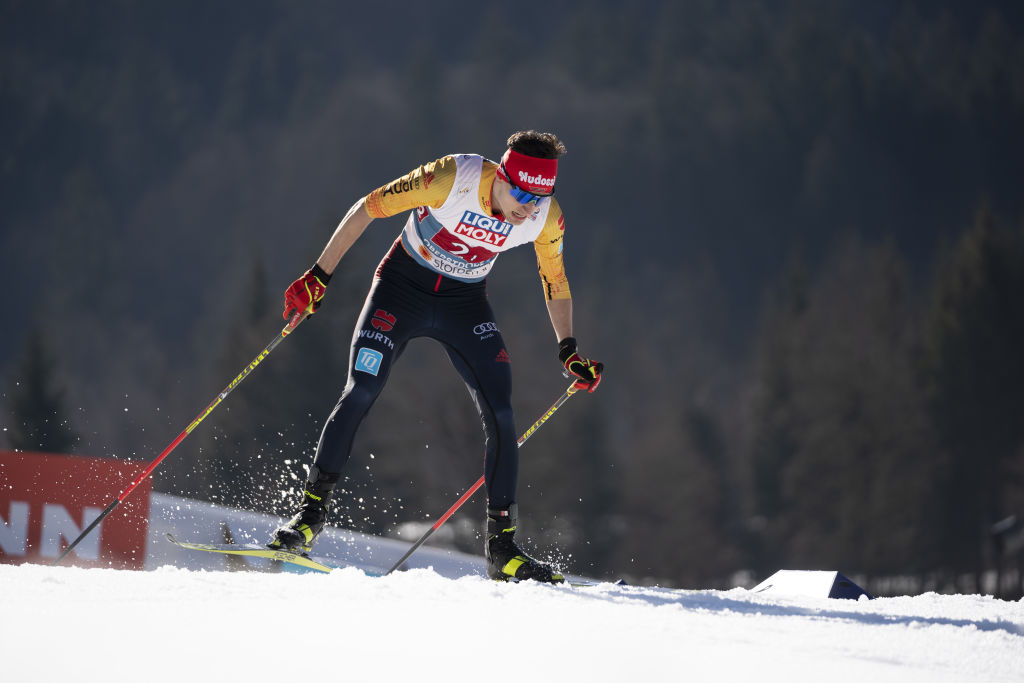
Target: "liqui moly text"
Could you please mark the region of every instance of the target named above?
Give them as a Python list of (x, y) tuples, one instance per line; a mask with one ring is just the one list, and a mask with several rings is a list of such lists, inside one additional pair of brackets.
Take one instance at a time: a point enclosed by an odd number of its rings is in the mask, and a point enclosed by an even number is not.
[(512, 224), (495, 218), (481, 215), (470, 211), (465, 211), (459, 223), (452, 231), (456, 234), (466, 236), (478, 241), (500, 247), (507, 238), (513, 228)]

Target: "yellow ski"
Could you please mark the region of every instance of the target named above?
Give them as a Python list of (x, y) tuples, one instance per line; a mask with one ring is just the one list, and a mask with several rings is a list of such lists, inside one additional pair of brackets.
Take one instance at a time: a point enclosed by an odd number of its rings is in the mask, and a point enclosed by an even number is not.
[(180, 541), (168, 532), (166, 536), (169, 541), (182, 548), (226, 554), (265, 558), (276, 560), (318, 571), (328, 573), (336, 568), (312, 559), (308, 556), (299, 553), (274, 549), (254, 544), (205, 544)]

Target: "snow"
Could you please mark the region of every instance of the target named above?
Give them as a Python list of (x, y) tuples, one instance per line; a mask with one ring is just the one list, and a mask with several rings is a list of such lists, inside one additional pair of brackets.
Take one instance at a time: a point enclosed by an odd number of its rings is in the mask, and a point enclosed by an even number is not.
[(778, 681), (1024, 681), (1024, 604), (979, 596), (925, 594), (920, 596), (857, 601), (754, 593), (740, 588), (727, 591), (689, 591), (609, 585), (581, 588), (491, 582), (479, 576), (448, 579), (428, 569), (415, 569), (380, 578), (349, 567), (326, 574), (200, 571), (164, 566), (147, 572), (23, 564), (0, 566), (2, 681), (276, 681), (286, 678), (305, 681), (587, 681), (735, 680)]

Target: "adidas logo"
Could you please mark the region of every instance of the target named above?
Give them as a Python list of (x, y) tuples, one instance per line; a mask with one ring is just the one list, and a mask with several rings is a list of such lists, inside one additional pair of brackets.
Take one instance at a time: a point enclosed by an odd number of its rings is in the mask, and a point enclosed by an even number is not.
[(506, 350), (502, 348), (495, 358), (495, 362), (499, 362), (510, 363), (510, 357)]

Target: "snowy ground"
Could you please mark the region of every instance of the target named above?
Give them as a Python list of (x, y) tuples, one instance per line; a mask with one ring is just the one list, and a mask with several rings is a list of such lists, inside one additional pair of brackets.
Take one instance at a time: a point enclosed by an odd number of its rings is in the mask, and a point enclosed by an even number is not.
[(196, 571), (165, 567), (148, 572), (29, 565), (0, 565), (0, 681), (119, 681), (397, 681), (673, 681), (1019, 681), (1024, 680), (1024, 604), (976, 596), (924, 596), (860, 601), (772, 596), (745, 591), (675, 591), (605, 585), (593, 588), (498, 584), (475, 576), (449, 580), (423, 568), (376, 579), (351, 568), (323, 574)]

